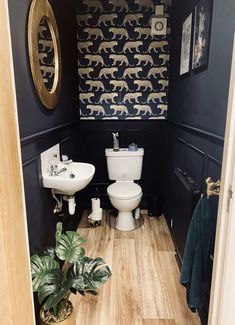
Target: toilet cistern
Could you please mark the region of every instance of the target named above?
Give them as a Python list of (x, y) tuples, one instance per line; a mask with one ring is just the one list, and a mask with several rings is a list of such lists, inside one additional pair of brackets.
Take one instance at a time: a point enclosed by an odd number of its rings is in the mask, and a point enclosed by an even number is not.
[(119, 151), (120, 147), (119, 149), (119, 142), (118, 138), (119, 136), (117, 131), (116, 133), (112, 133), (113, 137), (113, 150), (115, 151)]

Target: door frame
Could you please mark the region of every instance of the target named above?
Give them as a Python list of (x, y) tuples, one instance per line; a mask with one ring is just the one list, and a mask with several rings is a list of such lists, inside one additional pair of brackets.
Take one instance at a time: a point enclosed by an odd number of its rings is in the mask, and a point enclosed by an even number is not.
[(13, 69), (13, 63), (11, 42), (9, 16), (7, 0), (0, 0), (0, 39), (1, 43), (0, 50), (0, 153), (0, 259), (1, 263), (0, 272), (0, 310), (1, 324), (28, 325), (34, 325), (35, 321), (31, 279), (27, 225), (21, 160), (20, 143), (17, 110), (15, 84)]
[(211, 292), (209, 316), (208, 325), (228, 325), (235, 324), (234, 302), (235, 292), (235, 260), (234, 256), (235, 244), (235, 201), (233, 197), (235, 194), (235, 35), (234, 37), (234, 41), (232, 61), (229, 93), (226, 126), (224, 148), (221, 181), (220, 195), (217, 220), (217, 226), (215, 244), (214, 261)]
[[(35, 325), (30, 267), (26, 212), (25, 205), (19, 132), (13, 64), (8, 6), (8, 0), (0, 0), (0, 41), (5, 46), (0, 46), (0, 70), (5, 72), (0, 75), (0, 110), (1, 114), (0, 123), (0, 217), (0, 258), (1, 262), (0, 281), (0, 309), (1, 321), (18, 325)], [(230, 189), (235, 192), (235, 45), (234, 45), (228, 106), (221, 183), (221, 190), (219, 203), (212, 282), (209, 317), (208, 325), (230, 325), (234, 323), (235, 316), (234, 312), (235, 280), (235, 261), (233, 252), (235, 245), (235, 201), (229, 197)]]

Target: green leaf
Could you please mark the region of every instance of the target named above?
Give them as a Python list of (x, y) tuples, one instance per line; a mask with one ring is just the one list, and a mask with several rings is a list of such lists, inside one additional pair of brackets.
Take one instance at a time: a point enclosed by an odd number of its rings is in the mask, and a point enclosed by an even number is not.
[(46, 275), (46, 277), (45, 282), (43, 286), (39, 288), (38, 292), (38, 296), (40, 304), (41, 304), (44, 299), (48, 296), (59, 290), (61, 286), (61, 283), (63, 283), (63, 271), (58, 269), (56, 270), (54, 270), (50, 273)]
[(98, 287), (99, 287), (104, 283), (105, 283), (110, 276), (111, 276), (111, 272), (108, 266), (103, 266), (103, 267), (97, 270), (93, 273), (93, 279), (97, 286)]
[(38, 299), (40, 304), (42, 303), (44, 299), (50, 295), (51, 295), (57, 291), (58, 289), (56, 284), (52, 284), (54, 285), (44, 285), (44, 286), (40, 288), (40, 290), (38, 294)]
[(39, 255), (42, 256), (51, 256), (54, 260), (55, 254), (55, 248), (51, 247), (48, 247), (44, 249), (43, 248), (42, 253), (41, 251)]
[(97, 291), (93, 290), (88, 290), (85, 292), (89, 293), (93, 295), (97, 295), (98, 294)]
[(56, 317), (65, 307), (67, 303), (66, 300), (67, 299), (62, 299), (58, 304), (53, 307), (53, 312)]
[(58, 222), (56, 225), (56, 233), (55, 237), (56, 241), (59, 239), (62, 233), (62, 222)]
[(84, 272), (86, 273), (88, 273), (92, 274), (93, 272), (97, 267), (105, 264), (104, 260), (102, 258), (98, 257), (94, 259), (91, 258), (86, 256), (83, 260), (85, 270), (84, 268)]
[(86, 281), (86, 290), (90, 290), (88, 291), (92, 290), (92, 291), (94, 290), (95, 292), (97, 288), (98, 290), (97, 282), (92, 279), (91, 277), (87, 277), (85, 283)]
[(94, 259), (85, 256), (74, 263), (73, 267), (71, 267), (68, 273), (68, 277), (72, 279), (71, 286), (75, 289), (80, 293), (88, 292), (94, 294), (96, 294), (97, 289), (103, 284), (104, 284), (111, 275), (111, 271), (102, 259), (98, 257), (98, 258)]
[(52, 257), (48, 256), (43, 256), (33, 255), (30, 260), (31, 260), (31, 272), (32, 278), (33, 292), (37, 292), (41, 286), (42, 286), (46, 283), (48, 274), (51, 273), (52, 270), (59, 269), (59, 263), (55, 261)]
[(81, 276), (77, 276), (79, 277), (73, 277), (71, 280), (71, 287), (77, 290), (85, 290), (85, 285), (84, 278)]
[(65, 260), (69, 262), (69, 263), (73, 263), (84, 256), (85, 252), (84, 248), (81, 247), (81, 244), (86, 240), (82, 237), (76, 232), (71, 231), (67, 231), (65, 234), (61, 234), (61, 235), (57, 237), (56, 246), (56, 254), (61, 260)]
[(53, 295), (51, 295), (43, 306), (45, 310), (49, 310), (49, 309), (54, 307), (67, 295), (70, 290), (71, 280), (66, 280), (61, 287), (61, 288), (54, 292)]

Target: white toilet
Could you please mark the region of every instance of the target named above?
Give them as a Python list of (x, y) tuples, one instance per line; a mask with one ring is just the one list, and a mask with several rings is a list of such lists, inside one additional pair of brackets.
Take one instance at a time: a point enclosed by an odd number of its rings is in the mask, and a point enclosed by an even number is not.
[(144, 151), (143, 148), (140, 148), (136, 151), (129, 151), (125, 148), (123, 148), (118, 151), (114, 151), (113, 149), (105, 149), (109, 179), (116, 181), (107, 187), (107, 193), (109, 196), (111, 204), (118, 210), (118, 214), (116, 223), (116, 227), (118, 230), (127, 231), (135, 229), (135, 225), (133, 215), (131, 211), (137, 208), (141, 200), (142, 194), (142, 190), (140, 186), (133, 181), (141, 179), (141, 174), (142, 168)]

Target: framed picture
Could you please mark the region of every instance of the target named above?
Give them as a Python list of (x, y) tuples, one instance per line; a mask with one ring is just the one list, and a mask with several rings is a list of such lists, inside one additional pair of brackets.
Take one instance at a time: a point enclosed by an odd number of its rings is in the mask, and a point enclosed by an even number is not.
[(180, 70), (180, 75), (182, 75), (188, 72), (189, 72), (190, 64), (190, 57), (192, 30), (192, 13), (191, 13), (184, 22), (182, 28), (182, 32), (181, 51)]
[(210, 38), (211, 21), (212, 13), (212, 0), (199, 0), (195, 8), (194, 32), (193, 46), (192, 69), (199, 69), (208, 65)]

